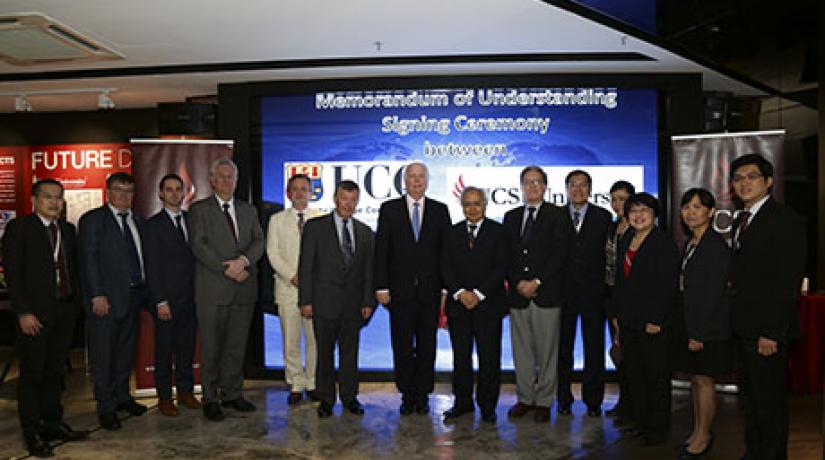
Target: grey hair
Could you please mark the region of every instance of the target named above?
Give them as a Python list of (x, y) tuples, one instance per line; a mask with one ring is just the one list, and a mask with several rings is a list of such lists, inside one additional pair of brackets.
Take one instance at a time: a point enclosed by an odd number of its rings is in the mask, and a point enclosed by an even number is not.
[(421, 166), (424, 169), (427, 180), (429, 180), (429, 171), (425, 163), (421, 161), (416, 160), (406, 165), (404, 169), (404, 174), (403, 176), (405, 180), (407, 177), (407, 172), (410, 166), (417, 165)]
[(224, 157), (216, 160), (212, 162), (210, 166), (209, 173), (210, 177), (214, 177), (217, 170), (220, 166), (228, 165), (233, 169), (236, 180), (238, 177), (238, 169), (236, 164), (229, 158)]
[(473, 186), (466, 186), (462, 191), (460, 197), (460, 202), (463, 206), (464, 202), (465, 195), (471, 192), (478, 192), (481, 196), (484, 204), (487, 205), (487, 197), (483, 190), (477, 187)]

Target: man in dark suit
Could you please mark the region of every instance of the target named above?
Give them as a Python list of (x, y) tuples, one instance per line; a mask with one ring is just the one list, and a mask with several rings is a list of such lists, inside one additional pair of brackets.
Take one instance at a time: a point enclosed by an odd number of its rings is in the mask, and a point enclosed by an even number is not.
[(759, 154), (749, 154), (736, 159), (731, 164), (730, 177), (736, 196), (745, 205), (733, 222), (732, 256), (730, 262), (729, 281), (731, 292), (731, 322), (740, 358), (740, 383), (744, 400), (746, 427), (745, 435), (746, 449), (745, 459), (787, 459), (788, 423), (788, 409), (784, 376), (789, 343), (800, 335), (797, 305), (805, 266), (806, 234), (800, 218), (794, 211), (773, 199), (770, 193), (774, 182), (772, 165)]
[(563, 271), (564, 301), (562, 311), (558, 361), (559, 383), (557, 395), (557, 412), (562, 415), (570, 415), (573, 401), (571, 384), (574, 361), (573, 356), (577, 319), (581, 316), (581, 327), (585, 353), (584, 358), (582, 397), (587, 406), (587, 415), (595, 417), (601, 415), (601, 406), (604, 394), (604, 336), (606, 321), (604, 301), (606, 294), (605, 278), (607, 229), (611, 221), (611, 214), (602, 208), (588, 202), (592, 188), (592, 177), (584, 170), (573, 170), (567, 176), (565, 180), (568, 203), (563, 214), (564, 223), (570, 230), (570, 242)]
[(203, 409), (205, 417), (213, 422), (225, 419), (221, 406), (244, 412), (252, 412), (257, 408), (242, 396), (244, 355), (246, 350), (248, 333), (258, 292), (257, 283), (257, 263), (264, 251), (264, 237), (256, 210), (250, 203), (233, 198), (238, 176), (237, 167), (229, 158), (214, 161), (210, 168), (210, 182), (215, 194), (191, 205), (189, 214), (190, 246), (197, 262), (195, 278), (195, 300), (201, 336), (201, 371), (203, 391)]
[(455, 399), (453, 407), (444, 413), (445, 419), (453, 419), (474, 411), (473, 398), (473, 375), (472, 352), (475, 341), (479, 366), (476, 391), (476, 401), (482, 413), (482, 421), (492, 423), (496, 421), (495, 409), (498, 401), (501, 379), (501, 349), (502, 317), (507, 311), (507, 301), (504, 286), (510, 248), (503, 225), (485, 218), (487, 200), (483, 191), (475, 187), (466, 187), (461, 194), (461, 203), (466, 219), (454, 225), (445, 235), (441, 257), (442, 276), (448, 291), (448, 299), (446, 310), (453, 351), (454, 370), (452, 384)]
[(2, 242), (5, 275), (12, 306), (18, 317), (19, 330), (17, 350), (20, 361), (20, 377), (18, 383), (18, 412), (25, 442), (30, 455), (37, 457), (51, 457), (50, 440), (74, 441), (88, 436), (86, 431), (75, 431), (62, 421), (62, 410), (60, 402), (63, 380), (63, 370), (71, 343), (73, 329), (81, 308), (79, 275), (76, 258), (75, 226), (59, 218), (63, 204), (63, 186), (55, 180), (45, 179), (35, 183), (32, 189), (33, 214), (11, 220), (6, 227)]
[(164, 207), (148, 220), (145, 227), (145, 241), (148, 283), (150, 291), (150, 311), (155, 321), (155, 367), (154, 374), (159, 402), (158, 406), (160, 413), (166, 416), (175, 416), (179, 413), (172, 400), (172, 382), (173, 356), (178, 399), (179, 404), (190, 409), (200, 409), (200, 404), (193, 394), (194, 383), (193, 370), (197, 325), (194, 298), (194, 281), (195, 261), (188, 244), (187, 213), (181, 209), (184, 187), (182, 179), (176, 174), (168, 174), (162, 178), (159, 184), (159, 197)]
[(547, 422), (550, 417), (550, 406), (555, 398), (557, 386), (559, 332), (562, 300), (561, 285), (569, 231), (564, 224), (563, 210), (544, 200), (547, 184), (547, 174), (538, 166), (528, 166), (523, 169), (520, 177), (525, 204), (506, 213), (503, 224), (510, 237), (512, 255), (508, 273), (511, 334), (516, 378), (518, 402), (508, 410), (508, 415), (513, 418), (521, 417), (534, 410), (533, 418), (537, 422)]
[(337, 184), (334, 196), (335, 210), (330, 214), (307, 221), (302, 235), (298, 274), (299, 305), (303, 316), (312, 318), (317, 350), (315, 395), (321, 400), (316, 412), (320, 418), (330, 417), (336, 399), (334, 353), (337, 343), (339, 356), (339, 370), (338, 374), (341, 403), (351, 414), (361, 415), (365, 412), (358, 398), (358, 351), (360, 330), (375, 309), (372, 281), (373, 235), (369, 227), (353, 217), (359, 199), (359, 188), (354, 182), (346, 180)]
[(115, 173), (107, 179), (107, 203), (84, 214), (79, 223), (80, 257), (84, 275), (84, 287), (88, 308), (88, 321), (89, 347), (98, 417), (102, 427), (109, 430), (121, 429), (115, 410), (123, 410), (135, 415), (146, 413), (147, 407), (138, 403), (130, 395), (130, 379), (134, 362), (138, 333), (138, 311), (148, 303), (143, 256), (143, 221), (131, 210), (134, 191), (134, 179), (127, 173)]
[(404, 169), (405, 196), (384, 202), (380, 208), (377, 230), (375, 256), (375, 287), (377, 300), (389, 309), (396, 385), (402, 394), (401, 415), (407, 415), (412, 413), (425, 414), (429, 412), (428, 396), (433, 391), (437, 326), (442, 286), (439, 270), (442, 237), (451, 224), (448, 208), (442, 203), (424, 196), (428, 183), (428, 171), (423, 163), (413, 162)]

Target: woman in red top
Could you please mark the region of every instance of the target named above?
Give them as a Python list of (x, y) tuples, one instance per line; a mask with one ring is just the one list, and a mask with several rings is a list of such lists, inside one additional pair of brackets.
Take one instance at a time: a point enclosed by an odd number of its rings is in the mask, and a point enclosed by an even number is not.
[(645, 444), (660, 444), (666, 440), (669, 427), (670, 413), (670, 371), (668, 357), (667, 335), (670, 313), (675, 296), (678, 266), (678, 250), (672, 239), (655, 225), (659, 210), (658, 199), (647, 193), (639, 193), (631, 196), (625, 203), (625, 212), (631, 227), (631, 236), (620, 240), (618, 255), (621, 265), (617, 268), (614, 298), (611, 306), (615, 324), (618, 328), (629, 392), (631, 409), (630, 416), (633, 427), (625, 430), (626, 434), (642, 437)]

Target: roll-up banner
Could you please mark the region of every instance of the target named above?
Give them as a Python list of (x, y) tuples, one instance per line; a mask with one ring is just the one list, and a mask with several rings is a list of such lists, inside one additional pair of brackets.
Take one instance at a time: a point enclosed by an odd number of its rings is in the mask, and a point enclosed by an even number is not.
[[(136, 212), (147, 219), (162, 209), (162, 205), (157, 194), (160, 179), (167, 174), (176, 173), (183, 179), (185, 192), (183, 208), (187, 209), (194, 202), (210, 195), (212, 191), (209, 181), (209, 169), (212, 162), (220, 158), (233, 158), (233, 140), (177, 140), (155, 139), (131, 139), (134, 156), (134, 173), (136, 192), (133, 207)], [(141, 397), (156, 396), (156, 391), (154, 379), (155, 346), (153, 317), (146, 311), (140, 313), (140, 330), (135, 365), (136, 369), (136, 395)], [(193, 366), (196, 386), (196, 391), (200, 391), (200, 340), (198, 336)]]
[(692, 135), (672, 136), (673, 163), (671, 197), (671, 226), (675, 240), (681, 248), (688, 239), (681, 224), (680, 209), (680, 201), (683, 194), (688, 190), (695, 187), (705, 188), (715, 196), (717, 209), (713, 222), (714, 229), (728, 238), (737, 207), (729, 180), (731, 162), (736, 158), (746, 154), (759, 153), (774, 165), (774, 184), (772, 193), (775, 198), (782, 201), (784, 197), (784, 130)]

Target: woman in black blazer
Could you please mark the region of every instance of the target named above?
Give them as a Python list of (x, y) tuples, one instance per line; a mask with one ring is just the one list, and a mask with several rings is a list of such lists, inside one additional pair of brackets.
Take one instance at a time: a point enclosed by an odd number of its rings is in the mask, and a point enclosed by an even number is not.
[(730, 332), (727, 281), (730, 251), (723, 237), (711, 227), (715, 209), (714, 196), (706, 189), (694, 188), (686, 191), (681, 200), (681, 219), (691, 238), (687, 243), (682, 257), (680, 279), (681, 304), (674, 322), (675, 369), (692, 375), (691, 381), (694, 418), (693, 432), (685, 442), (681, 451), (684, 458), (703, 456), (712, 446), (713, 436), (710, 430), (716, 407), (715, 379), (731, 370)]
[(625, 430), (625, 434), (643, 437), (645, 444), (660, 444), (666, 440), (670, 418), (670, 374), (667, 341), (667, 327), (676, 289), (678, 265), (678, 250), (672, 239), (655, 226), (655, 221), (659, 210), (658, 199), (647, 193), (639, 193), (631, 196), (625, 203), (625, 213), (632, 228), (632, 235), (620, 240), (613, 303), (614, 325), (618, 326), (623, 358), (630, 392), (631, 420), (634, 426)]

